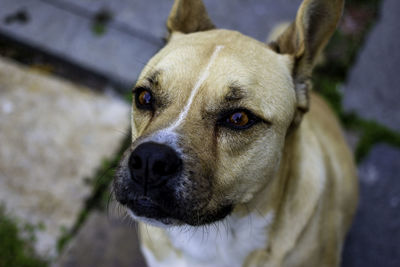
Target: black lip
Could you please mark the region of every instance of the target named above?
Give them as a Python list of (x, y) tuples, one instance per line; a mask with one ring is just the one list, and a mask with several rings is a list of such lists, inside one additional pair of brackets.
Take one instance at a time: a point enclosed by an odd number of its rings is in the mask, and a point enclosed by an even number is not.
[(161, 219), (173, 217), (158, 204), (148, 197), (142, 196), (130, 201), (126, 204), (128, 208), (132, 210), (135, 214), (139, 216), (144, 217), (155, 219)]
[(193, 216), (185, 217), (180, 217), (170, 213), (164, 209), (156, 203), (151, 199), (147, 197), (140, 197), (132, 201), (128, 202), (127, 207), (133, 211), (135, 215), (159, 221), (165, 224), (177, 224), (179, 225), (183, 223), (194, 226), (206, 225), (223, 219), (231, 213), (233, 209), (233, 205), (227, 205), (223, 206), (218, 210), (210, 214), (204, 215), (199, 218), (198, 217), (195, 221)]

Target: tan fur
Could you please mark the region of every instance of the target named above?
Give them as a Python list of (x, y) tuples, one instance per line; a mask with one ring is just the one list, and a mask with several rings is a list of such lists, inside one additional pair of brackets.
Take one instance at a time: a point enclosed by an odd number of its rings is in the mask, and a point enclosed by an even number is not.
[[(136, 86), (151, 86), (155, 97), (161, 103), (154, 114), (133, 108), (132, 132), (134, 140), (130, 152), (144, 140), (164, 139), (166, 128), (168, 133), (179, 137), (179, 146), (184, 151), (186, 163), (193, 173), (188, 179), (196, 182), (197, 187), (187, 188), (188, 198), (196, 203), (195, 209), (199, 218), (213, 214), (224, 203), (234, 203), (234, 209), (229, 217), (232, 223), (251, 216), (255, 220), (252, 225), (261, 225), (265, 219), (265, 230), (256, 230), (265, 235), (265, 243), (251, 246), (252, 240), (236, 240), (231, 236), (240, 251), (240, 245), (250, 250), (244, 257), (238, 255), (216, 258), (196, 258), (189, 237), (187, 246), (179, 247), (180, 242), (173, 229), (166, 229), (140, 224), (140, 234), (143, 250), (149, 262), (157, 266), (339, 266), (344, 237), (350, 225), (357, 202), (356, 172), (352, 157), (336, 119), (325, 102), (315, 94), (310, 92), (310, 77), (316, 58), (334, 31), (342, 10), (343, 1), (333, 0), (305, 0), (300, 8), (295, 23), (286, 30), (276, 42), (269, 46), (234, 31), (213, 29), (201, 1), (176, 0), (167, 24), (171, 34), (168, 45), (150, 60), (140, 76)], [(239, 107), (248, 109), (264, 120), (247, 130), (235, 131), (216, 126), (216, 119), (223, 109)], [(187, 105), (188, 111), (181, 123), (170, 133), (168, 127), (176, 121)], [(216, 244), (216, 250), (229, 246), (229, 244)], [(197, 85), (199, 85), (191, 103), (190, 97)], [(190, 4), (197, 6), (199, 10), (188, 8)], [(126, 168), (126, 158), (121, 163), (122, 168)], [(233, 235), (241, 234), (231, 229)]]

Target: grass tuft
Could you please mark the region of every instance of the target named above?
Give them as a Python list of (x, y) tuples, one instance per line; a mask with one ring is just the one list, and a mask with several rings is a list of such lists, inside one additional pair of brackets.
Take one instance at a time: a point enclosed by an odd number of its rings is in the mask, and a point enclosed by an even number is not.
[(0, 267), (44, 267), (48, 266), (48, 262), (35, 254), (33, 247), (33, 243), (35, 238), (33, 233), (36, 227), (28, 224), (19, 229), (17, 220), (8, 216), (4, 207), (0, 204)]

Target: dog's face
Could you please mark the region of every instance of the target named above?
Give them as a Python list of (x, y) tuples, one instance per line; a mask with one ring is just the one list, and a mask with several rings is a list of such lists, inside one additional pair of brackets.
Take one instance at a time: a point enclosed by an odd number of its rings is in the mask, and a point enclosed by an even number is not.
[[(116, 183), (117, 196), (137, 215), (157, 219), (166, 222), (168, 218), (193, 225), (208, 223), (226, 216), (236, 204), (248, 201), (256, 191), (272, 177), (279, 163), (286, 131), (293, 118), (295, 107), (295, 95), (290, 71), (292, 62), (289, 57), (277, 54), (263, 44), (235, 32), (223, 30), (215, 30), (205, 32), (174, 36), (165, 48), (150, 61), (140, 77), (134, 90), (134, 95), (132, 131), (136, 133), (136, 137), (126, 157)], [(156, 168), (157, 160), (165, 169), (171, 166), (174, 170), (166, 175), (154, 174), (154, 183), (149, 182), (149, 177), (135, 178), (137, 172), (152, 172), (151, 168)], [(129, 171), (139, 160), (143, 165)], [(149, 152), (134, 153), (142, 148)], [(136, 176), (147, 176), (141, 173)], [(153, 155), (140, 155), (150, 153)]]
[[(250, 201), (255, 193), (268, 184), (278, 169), (288, 128), (294, 123), (302, 106), (296, 88), (296, 80), (293, 74), (297, 57), (279, 51), (275, 46), (269, 46), (233, 31), (209, 29), (206, 20), (207, 31), (195, 32), (188, 34), (173, 32), (167, 45), (151, 59), (141, 74), (133, 91), (134, 99), (132, 114), (132, 125), (133, 141), (120, 163), (114, 183), (114, 189), (118, 201), (127, 207), (132, 216), (151, 223), (201, 225), (225, 218), (237, 205)], [(168, 26), (177, 21), (173, 10)], [(174, 8), (179, 8), (180, 1), (176, 1)], [(300, 85), (307, 84), (301, 80)], [(188, 23), (182, 22), (186, 27)]]

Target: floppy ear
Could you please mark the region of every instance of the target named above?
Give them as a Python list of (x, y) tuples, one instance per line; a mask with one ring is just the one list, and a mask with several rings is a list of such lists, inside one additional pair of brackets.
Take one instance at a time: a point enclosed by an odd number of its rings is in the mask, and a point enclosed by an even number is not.
[(304, 0), (299, 9), (295, 21), (280, 35), (276, 41), (269, 45), (277, 52), (283, 54), (289, 54), (294, 56), (294, 64), (292, 74), (294, 79), (297, 99), (297, 114), (294, 123), (298, 124), (301, 120), (303, 114), (309, 110), (309, 90), (311, 90), (311, 75), (316, 60), (319, 54), (324, 48), (334, 32), (340, 19), (343, 10), (344, 0)]
[(193, 32), (210, 30), (215, 28), (214, 24), (210, 20), (202, 0), (175, 0), (175, 1), (167, 21), (167, 27), (170, 34), (173, 32), (191, 33)]

